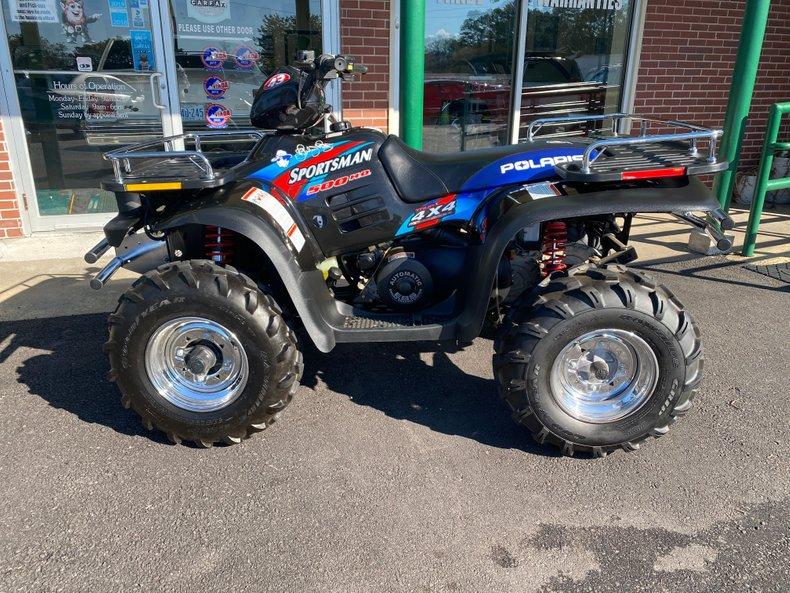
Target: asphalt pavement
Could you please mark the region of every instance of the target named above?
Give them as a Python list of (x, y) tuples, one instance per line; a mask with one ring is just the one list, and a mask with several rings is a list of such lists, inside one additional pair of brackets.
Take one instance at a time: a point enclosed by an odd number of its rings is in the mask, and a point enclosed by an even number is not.
[[(106, 381), (104, 313), (0, 321), (0, 591), (187, 591), (370, 592), (394, 591), (533, 592), (785, 592), (790, 590), (790, 477), (788, 455), (790, 404), (790, 285), (744, 269), (739, 263), (721, 258), (678, 257), (643, 264), (673, 290), (698, 320), (706, 349), (705, 382), (692, 410), (664, 438), (646, 443), (634, 454), (618, 453), (601, 460), (565, 457), (532, 442), (528, 434), (512, 423), (496, 393), (490, 365), (492, 344), (482, 338), (460, 352), (425, 344), (341, 346), (326, 356), (307, 346), (304, 384), (278, 424), (238, 446), (203, 449), (170, 445), (159, 434), (146, 432), (134, 415), (121, 407), (116, 387)], [(24, 289), (2, 305), (27, 299)]]

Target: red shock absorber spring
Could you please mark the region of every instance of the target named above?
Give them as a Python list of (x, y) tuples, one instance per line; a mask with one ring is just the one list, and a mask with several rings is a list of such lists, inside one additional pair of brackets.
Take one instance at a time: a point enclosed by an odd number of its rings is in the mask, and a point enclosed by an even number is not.
[(554, 272), (567, 270), (566, 260), (565, 262), (567, 241), (567, 228), (566, 223), (559, 221), (544, 223), (541, 247), (542, 254), (541, 265), (542, 276), (545, 277)]
[(205, 228), (204, 240), (205, 256), (209, 259), (217, 263), (224, 264), (228, 264), (232, 263), (236, 245), (235, 234), (228, 229), (216, 226), (208, 225)]

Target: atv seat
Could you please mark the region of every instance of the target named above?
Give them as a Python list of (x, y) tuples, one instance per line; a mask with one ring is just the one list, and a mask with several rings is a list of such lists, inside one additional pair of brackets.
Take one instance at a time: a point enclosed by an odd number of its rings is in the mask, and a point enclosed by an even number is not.
[[(526, 152), (525, 145), (509, 145), (470, 151), (439, 154), (420, 151), (407, 146), (400, 138), (390, 135), (380, 148), (378, 154), (379, 159), (403, 201), (410, 203), (418, 203), (460, 191), (470, 177), (487, 165), (503, 157)], [(467, 187), (467, 191), (475, 188)]]

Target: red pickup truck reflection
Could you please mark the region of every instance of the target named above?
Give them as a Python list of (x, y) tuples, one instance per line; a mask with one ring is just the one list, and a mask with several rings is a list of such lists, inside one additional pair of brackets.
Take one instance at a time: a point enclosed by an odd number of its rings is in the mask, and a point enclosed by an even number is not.
[[(510, 74), (504, 58), (484, 56), (454, 64), (445, 73), (437, 74), (426, 73), (424, 97), (424, 125), (429, 126), (451, 125), (472, 134), (493, 134), (501, 137), (501, 143), (507, 143), (507, 127), (511, 98)], [(620, 67), (607, 65), (595, 69), (583, 76), (575, 60), (552, 56), (530, 56), (526, 58), (521, 104), (521, 126), (523, 133), (531, 120), (540, 117), (593, 113), (603, 113), (604, 105), (616, 102), (619, 94)]]

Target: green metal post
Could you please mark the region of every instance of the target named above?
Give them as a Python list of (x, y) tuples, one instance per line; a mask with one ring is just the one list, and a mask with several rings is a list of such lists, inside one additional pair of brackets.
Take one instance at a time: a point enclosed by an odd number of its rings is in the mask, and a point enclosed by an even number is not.
[(729, 162), (729, 169), (719, 174), (713, 186), (719, 202), (724, 211), (728, 210), (738, 164), (740, 148), (751, 103), (766, 27), (771, 0), (750, 0), (746, 3), (739, 45), (737, 54), (724, 124), (724, 135), (721, 146), (720, 158)]
[(425, 0), (401, 0), (400, 32), (400, 124), (402, 140), (412, 148), (422, 149), (425, 52)]
[(766, 134), (763, 147), (759, 170), (752, 201), (742, 255), (749, 257), (754, 253), (766, 192), (790, 187), (790, 177), (777, 179), (769, 179), (774, 159), (774, 152), (790, 149), (790, 143), (777, 141), (782, 118), (784, 114), (790, 113), (790, 102), (772, 104), (766, 128)]

